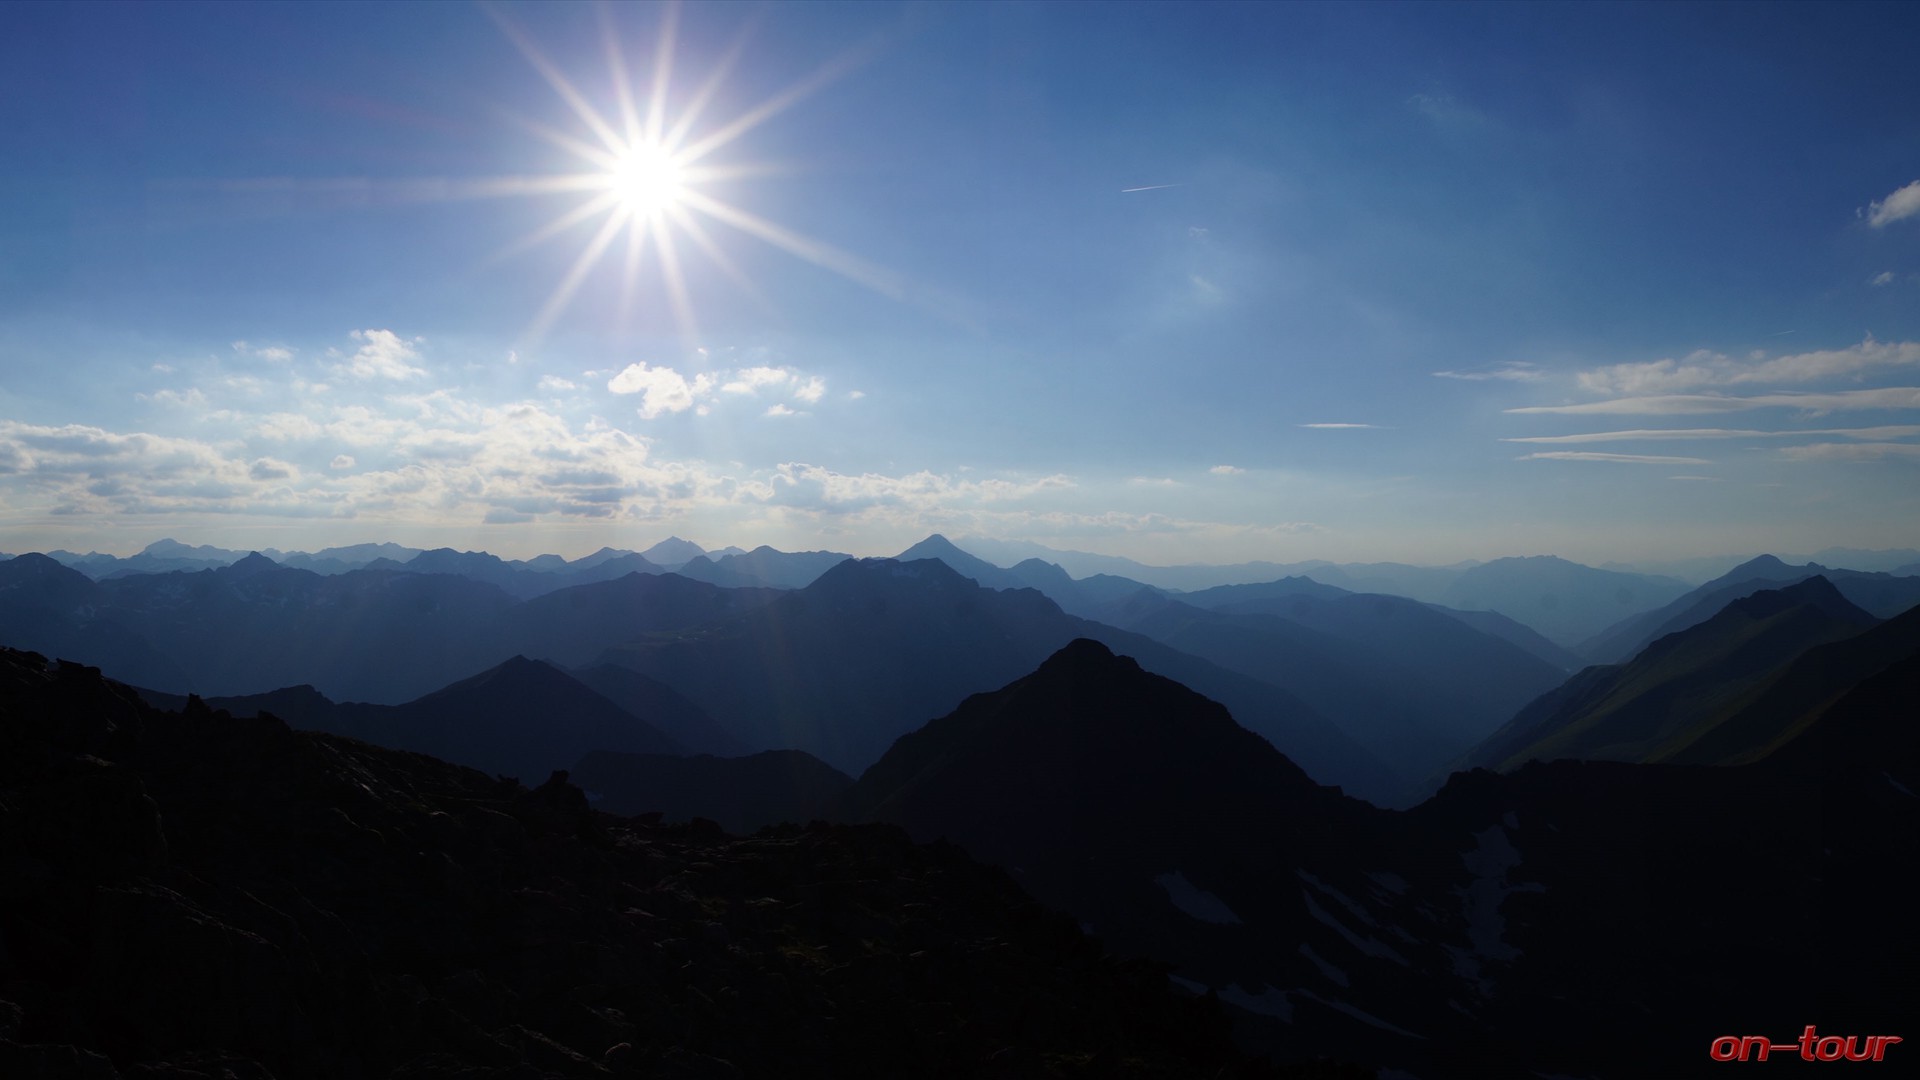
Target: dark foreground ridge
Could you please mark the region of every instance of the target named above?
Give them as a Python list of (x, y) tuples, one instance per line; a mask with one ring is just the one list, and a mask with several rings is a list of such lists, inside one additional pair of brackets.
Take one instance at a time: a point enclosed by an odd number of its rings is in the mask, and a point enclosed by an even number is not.
[(1006, 876), (943, 844), (917, 846), (893, 826), (789, 826), (738, 839), (705, 822), (672, 827), (598, 814), (560, 773), (533, 790), (429, 758), (209, 710), (195, 699), (180, 713), (160, 713), (97, 671), (0, 649), (0, 1077), (446, 1078), (864, 1076), (1167, 1077), (1368, 1075), (1319, 1065), (1279, 1072), (1236, 1057), (1217, 1001), (1173, 994), (1160, 966), (1112, 960), (1066, 918), (1037, 905)]

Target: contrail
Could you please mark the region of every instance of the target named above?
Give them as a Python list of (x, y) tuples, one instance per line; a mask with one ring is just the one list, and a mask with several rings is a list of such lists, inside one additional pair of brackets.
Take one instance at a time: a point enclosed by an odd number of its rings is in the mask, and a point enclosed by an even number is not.
[(1165, 184), (1151, 185), (1121, 189), (1121, 193), (1128, 193), (1163, 189), (1184, 186), (1181, 184), (1176, 183), (1174, 184)]
[(1785, 336), (1798, 332), (1795, 330), (1787, 330), (1778, 332), (1767, 335), (1767, 336), (1772, 337)]

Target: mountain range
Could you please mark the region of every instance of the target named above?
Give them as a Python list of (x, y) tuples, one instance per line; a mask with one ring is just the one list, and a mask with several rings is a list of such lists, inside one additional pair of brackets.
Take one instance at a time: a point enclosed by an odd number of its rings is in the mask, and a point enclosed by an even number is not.
[[(1181, 593), (1131, 580), (1096, 601), (1115, 623), (1075, 615), (1029, 580), (1069, 594), (1081, 581), (1048, 564), (998, 569), (933, 536), (915, 560), (840, 560), (802, 588), (723, 587), (673, 574), (632, 574), (521, 599), (467, 575), (375, 567), (326, 576), (251, 556), (217, 569), (92, 580), (40, 555), (0, 562), (0, 634), (28, 637), (222, 677), (316, 670), (347, 681), (443, 678), (389, 704), (349, 703), (312, 677), (244, 698), (137, 696), (85, 669), (12, 652), (0, 655), (2, 851), (31, 883), (0, 896), (0, 946), (57, 933), (113, 957), (187, 934), (191, 910), (285, 949), (309, 902), (356, 927), (401, 926), (430, 959), (361, 944), (380, 985), (441, 1019), (370, 1047), (425, 1046), (458, 1015), (480, 1031), (446, 1052), (539, 1057), (549, 1074), (610, 1067), (578, 1047), (622, 1031), (656, 1075), (675, 1075), (666, 1050), (765, 1063), (735, 1023), (636, 1030), (617, 993), (591, 998), (624, 1018), (597, 1028), (477, 959), (452, 960), (412, 905), (458, 897), (448, 933), (520, 934), (500, 911), (540, 910), (545, 925), (654, 927), (663, 910), (770, 943), (786, 905), (823, 903), (861, 949), (901, 932), (878, 901), (849, 906), (789, 871), (797, 838), (831, 836), (864, 852), (860, 882), (912, 879), (929, 857), (1004, 868), (1003, 913), (1031, 894), (1077, 949), (1146, 958), (1242, 1048), (1311, 1070), (1333, 1058), (1411, 1076), (1688, 1075), (1711, 1064), (1699, 1045), (1727, 1032), (1896, 1033), (1920, 997), (1901, 965), (1917, 946), (1901, 879), (1920, 845), (1920, 737), (1907, 717), (1920, 680), (1920, 607), (1879, 617), (1832, 576), (1758, 564), (1757, 586), (1615, 663), (1566, 673), (1511, 619), (1293, 577)], [(304, 1042), (283, 1018), (242, 1039), (80, 974), (62, 990), (148, 1025), (106, 1042), (4, 978), (1, 1053), (13, 1046), (84, 1047), (125, 1067), (190, 1045), (258, 1060)], [(55, 900), (96, 888), (170, 891), (149, 922), (99, 928)], [(377, 868), (399, 900), (338, 910), (339, 859)], [(582, 843), (549, 877), (498, 876), (539, 820), (540, 851)], [(1566, 585), (1577, 606), (1604, 608), (1590, 575), (1523, 560), (1496, 573)], [(1036, 1058), (1028, 1075), (1109, 1075), (1128, 1067), (1089, 1048), (1079, 1058)], [(728, 972), (700, 995), (751, 984), (728, 950), (703, 950), (678, 970)], [(863, 1017), (952, 1038), (934, 1006), (901, 1018), (862, 994)], [(449, 981), (463, 963), (513, 992), (482, 1008)], [(262, 843), (304, 853), (312, 880), (253, 863)], [(648, 899), (594, 885), (629, 855)], [(639, 933), (672, 956), (685, 933), (718, 935), (691, 923)], [(1901, 578), (1860, 573), (1855, 590), (1893, 604)], [(899, 827), (892, 835), (779, 825), (812, 819)], [(140, 784), (181, 875), (156, 862)], [(496, 774), (451, 781), (422, 751)], [(484, 902), (493, 882), (558, 898)], [(218, 980), (177, 989), (182, 1000), (225, 1002)], [(45, 808), (66, 797), (96, 808), (66, 824)], [(304, 822), (255, 835), (230, 817)], [(220, 977), (267, 1001), (284, 1001), (230, 970)], [(944, 903), (958, 884), (891, 902)], [(558, 769), (569, 771), (529, 793), (512, 783)], [(307, 976), (294, 1000), (331, 1002)], [(821, 946), (786, 937), (789, 960)], [(719, 828), (773, 830), (730, 842)]]
[(562, 773), (531, 789), (428, 758), (190, 705), (161, 713), (94, 671), (0, 649), (0, 944), (0, 1064), (7, 1076), (144, 1080), (518, 1077), (533, 1080), (642, 1076), (681, 1080), (750, 1076), (1365, 1077), (1360, 1067), (1277, 1070), (1235, 1050), (1220, 1003), (1177, 993), (1156, 966), (1114, 958), (1008, 880), (949, 846), (917, 846), (889, 826), (791, 826), (738, 840), (706, 821), (670, 826), (598, 814)]

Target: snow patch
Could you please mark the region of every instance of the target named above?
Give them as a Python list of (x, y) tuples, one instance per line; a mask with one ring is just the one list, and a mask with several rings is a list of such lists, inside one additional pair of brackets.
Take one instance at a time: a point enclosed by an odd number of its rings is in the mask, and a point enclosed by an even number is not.
[(1356, 920), (1377, 928), (1378, 924), (1372, 915), (1345, 894), (1323, 882), (1313, 875), (1303, 870), (1296, 870), (1297, 876), (1323, 893), (1337, 900)]
[(1218, 925), (1241, 925), (1241, 920), (1223, 901), (1213, 894), (1197, 887), (1187, 880), (1180, 871), (1155, 876), (1154, 881), (1162, 887), (1175, 907), (1183, 913), (1198, 920)]
[(1311, 893), (1303, 888), (1302, 895), (1310, 915), (1318, 921), (1332, 928), (1354, 948), (1362, 954), (1391, 960), (1403, 966), (1411, 966), (1408, 961), (1389, 946), (1369, 938), (1364, 938), (1351, 931), (1315, 902)]
[(1369, 878), (1382, 888), (1395, 895), (1403, 894), (1408, 889), (1408, 884), (1405, 879), (1394, 873), (1383, 871), (1375, 871), (1366, 873)]
[(1344, 988), (1351, 986), (1348, 977), (1342, 970), (1326, 961), (1317, 955), (1307, 943), (1302, 942), (1299, 948), (1299, 952), (1317, 967), (1325, 977)]
[(1198, 996), (1204, 996), (1210, 991), (1210, 987), (1197, 981), (1177, 975), (1169, 974), (1168, 977), (1170, 981)]
[(1277, 1018), (1285, 1022), (1292, 1022), (1293, 1006), (1286, 991), (1269, 988), (1256, 995), (1244, 990), (1236, 983), (1218, 992), (1219, 1000), (1258, 1014)]
[(1501, 909), (1507, 897), (1514, 892), (1545, 892), (1545, 885), (1534, 883), (1508, 884), (1509, 873), (1521, 863), (1521, 856), (1504, 827), (1493, 826), (1474, 834), (1476, 847), (1461, 856), (1473, 879), (1466, 888), (1458, 891), (1462, 901), (1462, 913), (1467, 923), (1470, 951), (1448, 946), (1456, 975), (1477, 985), (1483, 996), (1492, 994), (1493, 984), (1481, 974), (1484, 960), (1510, 962), (1523, 956), (1521, 950), (1505, 941), (1506, 921)]
[(1345, 1002), (1320, 996), (1304, 989), (1299, 989), (1292, 991), (1377, 1028), (1410, 1038), (1425, 1039), (1425, 1036), (1407, 1030), (1366, 1012)]

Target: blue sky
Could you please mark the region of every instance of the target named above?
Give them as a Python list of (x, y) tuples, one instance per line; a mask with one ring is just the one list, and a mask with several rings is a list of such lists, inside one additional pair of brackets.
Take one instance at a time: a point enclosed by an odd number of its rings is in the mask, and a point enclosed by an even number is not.
[[(673, 532), (701, 542), (890, 553), (931, 531), (1024, 539), (1157, 561), (1456, 559), (1550, 552), (1588, 561), (1916, 543), (1920, 526), (1920, 110), (1913, 109), (1911, 52), (1920, 17), (1909, 5), (873, 5), (6, 5), (0, 20), (0, 550), (134, 550), (157, 538), (300, 550), (380, 538), (517, 555), (645, 546)], [(677, 174), (653, 172), (647, 147), (679, 129)]]

